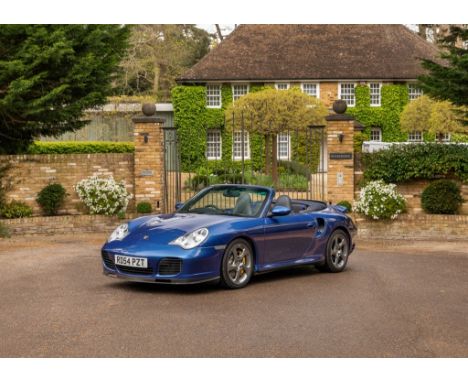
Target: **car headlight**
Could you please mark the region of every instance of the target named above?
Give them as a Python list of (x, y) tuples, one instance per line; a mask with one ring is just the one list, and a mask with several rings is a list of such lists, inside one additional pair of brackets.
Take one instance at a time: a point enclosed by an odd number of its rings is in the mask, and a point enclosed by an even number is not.
[(122, 240), (129, 234), (128, 225), (128, 224), (124, 223), (126, 224), (122, 224), (115, 229), (109, 237), (107, 242), (111, 242), (117, 240)]
[(184, 249), (191, 249), (197, 246), (203, 242), (208, 237), (209, 231), (207, 228), (202, 228), (186, 234), (176, 239), (168, 244), (174, 245), (178, 245)]

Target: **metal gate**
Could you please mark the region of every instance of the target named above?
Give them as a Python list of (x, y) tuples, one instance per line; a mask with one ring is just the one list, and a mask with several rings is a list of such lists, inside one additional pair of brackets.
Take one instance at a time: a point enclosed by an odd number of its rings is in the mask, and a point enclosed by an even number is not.
[[(183, 168), (181, 160), (181, 144), (190, 145), (190, 142), (179, 142), (176, 127), (164, 127), (164, 198), (163, 209), (165, 213), (173, 212), (176, 202), (184, 202), (206, 186), (221, 183), (244, 184), (254, 184), (274, 187), (278, 195), (287, 195), (294, 199), (304, 199), (325, 200), (327, 189), (327, 160), (326, 137), (324, 126), (312, 126), (302, 131), (285, 129), (278, 134), (274, 132), (264, 132), (263, 143), (263, 156), (259, 166), (259, 160), (252, 161), (248, 144), (252, 143), (243, 125), (240, 131), (224, 132), (231, 135), (233, 146), (230, 160), (206, 161), (211, 166), (203, 166), (198, 169), (188, 168)], [(211, 168), (208, 173), (207, 167)]]

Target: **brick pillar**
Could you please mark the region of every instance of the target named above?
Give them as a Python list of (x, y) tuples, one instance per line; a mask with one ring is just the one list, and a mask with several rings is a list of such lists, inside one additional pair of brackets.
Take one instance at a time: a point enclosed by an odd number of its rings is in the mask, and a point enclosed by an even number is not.
[(153, 207), (153, 211), (157, 212), (161, 211), (164, 198), (164, 135), (162, 127), (164, 120), (155, 116), (156, 109), (154, 104), (144, 104), (142, 109), (143, 115), (132, 118), (134, 125), (134, 141), (135, 147), (134, 172), (135, 180), (134, 184), (135, 204), (142, 201), (149, 201)]
[(328, 178), (327, 187), (327, 201), (334, 204), (344, 200), (351, 202), (354, 200), (354, 163), (353, 142), (355, 127), (355, 121), (353, 117), (345, 113), (347, 107), (345, 101), (338, 100), (333, 103), (333, 109), (336, 114), (332, 114), (326, 117), (327, 124), (326, 131), (327, 137), (328, 165), (327, 174)]

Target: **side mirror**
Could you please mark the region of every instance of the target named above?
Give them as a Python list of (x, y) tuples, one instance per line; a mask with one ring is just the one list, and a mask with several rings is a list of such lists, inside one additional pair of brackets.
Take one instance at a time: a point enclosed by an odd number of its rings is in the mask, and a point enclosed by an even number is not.
[(177, 202), (175, 205), (175, 209), (176, 211), (183, 207), (184, 205), (185, 204), (181, 202)]
[(291, 213), (291, 209), (285, 206), (279, 205), (272, 207), (271, 214), (273, 216), (283, 216), (287, 215)]

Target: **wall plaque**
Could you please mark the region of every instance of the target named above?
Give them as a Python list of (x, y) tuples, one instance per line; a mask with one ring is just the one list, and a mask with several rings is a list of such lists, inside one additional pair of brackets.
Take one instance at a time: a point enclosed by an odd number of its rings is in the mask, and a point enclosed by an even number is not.
[(148, 169), (149, 170), (143, 170), (140, 172), (140, 176), (153, 176), (153, 171)]
[(351, 153), (330, 153), (329, 158), (332, 160), (349, 160), (353, 158), (353, 154)]

